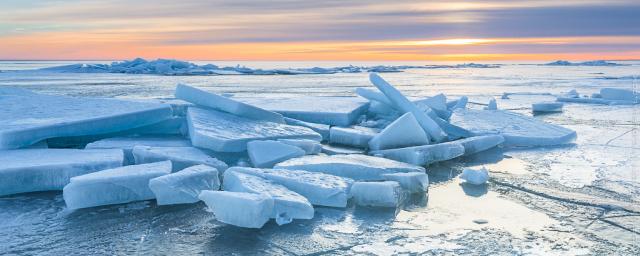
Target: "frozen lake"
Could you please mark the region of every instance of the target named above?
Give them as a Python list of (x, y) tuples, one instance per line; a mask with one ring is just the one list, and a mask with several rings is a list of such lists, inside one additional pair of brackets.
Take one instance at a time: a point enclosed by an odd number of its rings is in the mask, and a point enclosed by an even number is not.
[[(428, 166), (427, 170), (431, 184), (428, 195), (411, 198), (399, 211), (349, 206), (346, 210), (316, 206), (316, 217), (311, 220), (297, 220), (281, 227), (270, 221), (262, 230), (249, 230), (226, 225), (216, 221), (203, 204), (159, 207), (152, 201), (68, 211), (60, 192), (32, 193), (0, 197), (0, 254), (8, 255), (115, 254), (168, 254), (172, 255), (213, 254), (277, 254), (292, 255), (325, 254), (353, 255), (368, 254), (545, 254), (569, 255), (592, 254), (640, 255), (640, 120), (640, 105), (617, 106), (565, 103), (564, 112), (535, 116), (542, 120), (575, 130), (578, 135), (575, 144), (559, 147), (545, 148), (497, 150)], [(354, 89), (360, 87), (372, 87), (366, 73), (351, 73), (303, 75), (160, 76), (99, 73), (57, 73), (27, 71), (31, 69), (69, 64), (76, 62), (0, 61), (0, 86), (15, 86), (46, 94), (85, 97), (110, 97), (131, 99), (172, 98), (177, 83), (186, 83), (212, 92), (230, 94), (240, 97), (355, 96)], [(496, 98), (498, 107), (531, 116), (531, 103), (556, 100), (550, 95), (512, 95), (509, 100), (499, 98), (504, 93), (544, 93), (561, 94), (575, 89), (581, 94), (591, 95), (604, 87), (640, 90), (640, 61), (630, 62), (625, 66), (542, 66), (537, 63), (505, 63), (499, 68), (409, 69), (399, 73), (381, 73), (384, 78), (408, 96), (421, 97), (444, 93), (449, 99), (468, 95), (471, 108), (481, 108), (492, 98)], [(450, 63), (211, 62), (221, 66), (243, 65), (254, 68), (283, 68), (332, 67), (348, 65), (409, 65)], [(457, 177), (464, 167), (485, 165), (493, 177), (487, 186), (460, 185)]]

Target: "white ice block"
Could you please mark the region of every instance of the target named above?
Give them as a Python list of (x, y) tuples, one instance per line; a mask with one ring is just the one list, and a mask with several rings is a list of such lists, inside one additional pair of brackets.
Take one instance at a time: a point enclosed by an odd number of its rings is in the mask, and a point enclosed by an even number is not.
[(337, 144), (361, 148), (365, 148), (368, 146), (368, 142), (377, 134), (378, 134), (379, 130), (371, 128), (359, 126), (355, 126), (351, 127), (331, 127), (330, 132), (330, 137), (329, 142), (333, 144)]
[(334, 145), (323, 144), (322, 146), (322, 150), (321, 152), (328, 155), (349, 154), (364, 154), (365, 150), (361, 148), (348, 147), (344, 146)]
[(203, 201), (214, 214), (217, 220), (224, 223), (236, 226), (248, 228), (261, 228), (270, 219), (274, 206), (274, 200), (269, 195), (250, 193), (222, 191), (214, 191), (204, 190), (199, 194), (199, 199)]
[(364, 155), (321, 155), (312, 156), (310, 155), (291, 159), (278, 164), (273, 168), (280, 169), (303, 170), (315, 172), (319, 172), (349, 178), (356, 180), (383, 180), (382, 174), (388, 173), (407, 172), (426, 172), (423, 167), (417, 166), (383, 158)]
[(560, 102), (542, 102), (540, 103), (536, 103), (532, 104), (532, 111), (535, 112), (562, 112), (562, 109), (564, 104)]
[(407, 113), (402, 116), (390, 124), (384, 129), (370, 140), (368, 144), (370, 150), (377, 150), (413, 146), (430, 144), (428, 136), (416, 120), (412, 113)]
[(123, 158), (123, 154), (122, 150), (115, 149), (93, 150), (63, 149), (21, 149), (17, 150), (4, 150), (0, 151), (0, 196), (28, 192), (55, 190), (62, 190), (65, 185), (67, 185), (72, 177), (103, 170), (122, 166)]
[(348, 192), (353, 180), (328, 174), (298, 170), (276, 169), (263, 169), (240, 167), (232, 167), (227, 171), (233, 171), (245, 173), (258, 176), (284, 186), (293, 191), (305, 197), (314, 205), (333, 207), (346, 207), (348, 198)]
[(618, 100), (622, 101), (639, 102), (640, 100), (640, 94), (631, 90), (626, 89), (612, 88), (603, 88), (600, 90), (600, 94), (601, 98), (609, 100)]
[(294, 219), (312, 219), (314, 215), (314, 210), (312, 205), (306, 198), (299, 194), (288, 189), (281, 185), (260, 177), (241, 172), (230, 171), (224, 173), (224, 182), (223, 187), (225, 191), (254, 193), (267, 195), (273, 198), (274, 202), (273, 210), (270, 217), (275, 219), (278, 225), (289, 224)]
[(177, 172), (161, 176), (150, 180), (148, 185), (154, 194), (158, 205), (182, 204), (191, 203), (199, 202), (198, 196), (202, 190), (219, 190), (220, 186), (219, 173), (217, 169), (213, 167), (205, 165), (195, 165)]
[(278, 139), (278, 143), (279, 142), (290, 145), (295, 146), (305, 151), (305, 154), (313, 155), (318, 154), (321, 152), (322, 148), (321, 144), (318, 142), (313, 140), (303, 139)]
[(464, 155), (469, 155), (484, 151), (500, 145), (504, 142), (504, 137), (500, 135), (485, 135), (481, 136), (477, 136), (454, 141), (460, 144), (465, 148)]
[(153, 124), (171, 118), (172, 112), (170, 105), (162, 104), (127, 101), (113, 99), (81, 98), (35, 94), (15, 93), (18, 91), (0, 87), (0, 106), (4, 106), (0, 110), (0, 149), (14, 149), (24, 147), (48, 138), (91, 135), (117, 132)]
[(164, 161), (169, 160), (172, 162), (173, 173), (191, 166), (202, 164), (214, 167), (215, 168), (222, 173), (228, 168), (227, 164), (215, 158), (210, 156), (201, 150), (193, 147), (159, 147), (139, 146), (135, 146), (132, 152), (135, 160), (135, 164), (140, 164)]
[(449, 160), (464, 155), (465, 149), (460, 143), (453, 141), (455, 142), (450, 142), (428, 145), (393, 149), (373, 151), (370, 151), (369, 154), (379, 156), (398, 161), (421, 166), (441, 161)]
[(167, 147), (187, 147), (191, 146), (191, 142), (189, 140), (182, 137), (174, 136), (139, 136), (134, 137), (121, 137), (107, 138), (90, 143), (86, 145), (85, 149), (123, 149), (125, 158), (124, 164), (126, 165), (135, 163), (132, 151), (135, 146)]
[(155, 199), (155, 196), (148, 185), (151, 179), (171, 173), (171, 161), (165, 161), (141, 165), (134, 165), (105, 170), (71, 178), (70, 183), (63, 188), (63, 196), (66, 204), (69, 209), (75, 209), (114, 204), (126, 203), (136, 201)]
[(285, 120), (286, 124), (296, 126), (301, 126), (306, 127), (316, 132), (322, 136), (322, 141), (327, 141), (329, 140), (330, 132), (330, 126), (325, 124), (322, 124), (306, 122), (295, 119), (285, 117)]
[(248, 154), (254, 167), (263, 168), (270, 168), (277, 163), (293, 158), (305, 155), (305, 151), (298, 147), (286, 144), (281, 142), (269, 140), (270, 141), (261, 141), (258, 140), (254, 141), (247, 142), (247, 148)]
[(398, 207), (402, 201), (403, 197), (402, 189), (399, 183), (395, 181), (382, 181), (380, 182), (355, 182), (352, 186), (350, 192), (351, 197), (353, 198), (356, 204), (362, 206), (385, 207)]
[(284, 123), (283, 115), (247, 104), (237, 101), (227, 97), (221, 96), (186, 85), (182, 84), (178, 84), (176, 88), (175, 97), (190, 102), (200, 106), (207, 107), (233, 114), (234, 115), (250, 119), (274, 122), (279, 123)]
[(247, 142), (254, 140), (271, 140), (287, 138), (298, 139), (309, 139), (319, 141), (323, 138), (319, 134), (308, 128), (300, 126), (296, 126), (264, 121), (252, 120), (213, 110), (198, 108), (188, 108), (187, 119), (189, 127), (189, 132), (192, 144), (195, 146), (221, 152), (241, 152), (246, 150)]
[(475, 185), (480, 185), (484, 184), (488, 181), (489, 177), (488, 170), (485, 168), (478, 169), (474, 169), (466, 168), (460, 176), (461, 179), (468, 183)]
[(420, 193), (428, 191), (429, 183), (428, 175), (426, 173), (412, 172), (407, 173), (398, 173), (384, 174), (383, 176), (385, 180), (398, 182), (403, 189), (409, 193)]

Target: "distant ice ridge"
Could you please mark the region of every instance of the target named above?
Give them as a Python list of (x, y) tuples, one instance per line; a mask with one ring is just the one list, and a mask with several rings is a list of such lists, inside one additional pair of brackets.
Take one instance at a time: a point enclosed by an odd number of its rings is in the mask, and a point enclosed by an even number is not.
[(606, 61), (602, 60), (589, 61), (581, 62), (571, 62), (563, 60), (559, 60), (554, 62), (544, 64), (544, 65), (551, 66), (625, 66), (625, 64), (620, 64)]

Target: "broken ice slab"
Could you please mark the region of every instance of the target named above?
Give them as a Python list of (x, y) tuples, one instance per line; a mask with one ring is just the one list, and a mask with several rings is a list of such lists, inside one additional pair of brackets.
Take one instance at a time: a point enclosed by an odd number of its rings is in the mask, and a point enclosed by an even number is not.
[(319, 134), (308, 128), (300, 126), (295, 126), (265, 121), (254, 120), (240, 117), (215, 110), (205, 109), (192, 107), (188, 109), (187, 118), (189, 126), (189, 132), (192, 144), (197, 147), (205, 148), (220, 152), (241, 152), (247, 150), (247, 142), (255, 140), (296, 139), (309, 139), (319, 141), (323, 138)]
[(367, 143), (370, 150), (377, 150), (422, 145), (430, 144), (428, 136), (416, 120), (412, 113), (407, 113), (397, 119), (376, 135)]
[(402, 189), (398, 182), (394, 181), (382, 181), (380, 182), (355, 182), (352, 186), (350, 192), (351, 197), (353, 198), (356, 204), (361, 206), (384, 207), (398, 207), (402, 201), (403, 197)]
[(198, 196), (202, 190), (219, 190), (220, 186), (219, 173), (216, 168), (206, 165), (195, 165), (174, 173), (169, 174), (154, 178), (150, 180), (148, 186), (154, 194), (158, 205), (182, 204), (191, 203), (199, 202)]
[(238, 116), (250, 119), (274, 122), (279, 123), (284, 123), (283, 115), (257, 107), (237, 101), (227, 97), (221, 96), (186, 85), (182, 84), (178, 84), (176, 88), (175, 97), (193, 103), (200, 106), (207, 107), (226, 112)]
[(0, 149), (13, 149), (28, 146), (39, 141), (50, 138), (101, 134), (122, 131), (152, 124), (162, 121), (171, 117), (172, 113), (171, 106), (164, 104), (147, 103), (109, 99), (87, 98), (76, 98), (72, 97), (17, 93), (11, 89), (0, 88), (0, 105), (3, 106), (0, 110)]
[(273, 198), (274, 202), (273, 210), (270, 217), (275, 219), (278, 225), (288, 224), (294, 219), (312, 219), (314, 215), (314, 209), (310, 202), (304, 196), (292, 191), (281, 185), (260, 177), (241, 172), (229, 171), (224, 173), (224, 181), (223, 188), (225, 191), (238, 192), (243, 192), (268, 195)]
[(603, 88), (600, 90), (600, 94), (601, 98), (608, 100), (626, 101), (633, 102), (637, 103), (640, 102), (640, 94), (631, 90), (626, 89), (612, 88)]
[(369, 154), (386, 158), (410, 164), (422, 166), (441, 161), (449, 160), (464, 155), (465, 149), (459, 142), (453, 141), (455, 142), (449, 142), (429, 145), (409, 147), (404, 148), (370, 151)]
[(302, 156), (306, 154), (301, 148), (276, 141), (261, 141), (257, 140), (255, 141), (251, 141), (247, 143), (247, 151), (252, 163), (254, 167), (263, 168), (271, 168), (277, 163), (293, 158)]
[(428, 191), (429, 183), (428, 175), (426, 173), (414, 172), (410, 172), (406, 173), (396, 173), (384, 174), (383, 176), (385, 180), (398, 182), (403, 189), (409, 193), (420, 193)]
[(532, 111), (535, 112), (562, 112), (563, 104), (564, 103), (558, 102), (542, 102), (540, 103), (533, 103), (532, 106)]
[(279, 142), (290, 145), (295, 146), (305, 151), (305, 154), (311, 155), (318, 154), (320, 153), (322, 149), (322, 145), (318, 142), (313, 140), (303, 139), (278, 139), (278, 143)]
[(333, 207), (346, 207), (348, 198), (348, 192), (353, 180), (346, 178), (336, 176), (322, 173), (299, 170), (275, 169), (263, 169), (240, 167), (232, 167), (227, 170), (258, 176), (284, 186), (289, 189), (305, 197), (314, 205)]
[(246, 193), (242, 192), (214, 191), (204, 190), (199, 194), (199, 199), (203, 201), (214, 214), (216, 219), (220, 222), (236, 226), (248, 228), (260, 228), (270, 219), (274, 206), (274, 200), (269, 196), (264, 194)]
[(464, 96), (461, 96), (456, 102), (455, 100), (455, 105), (454, 105), (449, 109), (452, 111), (456, 109), (465, 109), (468, 102), (468, 97)]
[(469, 155), (484, 151), (492, 148), (502, 144), (505, 140), (503, 136), (499, 135), (485, 135), (481, 136), (476, 136), (459, 140), (453, 142), (461, 144), (464, 148), (464, 155)]
[(28, 192), (55, 190), (60, 190), (67, 185), (72, 177), (103, 170), (122, 166), (123, 158), (123, 151), (116, 149), (94, 150), (62, 149), (20, 149), (18, 150), (6, 150), (0, 151), (0, 196)]
[(466, 168), (460, 176), (460, 178), (466, 182), (475, 185), (480, 185), (484, 184), (488, 181), (489, 177), (489, 174), (487, 168), (475, 169)]
[(316, 132), (322, 136), (322, 141), (328, 141), (330, 136), (330, 126), (325, 124), (322, 124), (306, 122), (295, 119), (285, 117), (285, 121), (287, 125), (301, 126), (306, 127)]
[(393, 106), (393, 103), (382, 93), (381, 92), (368, 89), (364, 88), (356, 88), (355, 92), (360, 96), (367, 99), (371, 101), (376, 101), (380, 103), (382, 103), (389, 106)]
[(151, 179), (171, 173), (171, 161), (165, 161), (147, 164), (128, 166), (105, 170), (71, 178), (70, 183), (63, 188), (63, 196), (66, 204), (69, 209), (75, 209), (114, 204), (126, 203), (136, 201), (155, 199), (154, 194), (148, 185)]
[(446, 100), (446, 96), (443, 94), (438, 94), (438, 95), (419, 100), (413, 102), (418, 108), (424, 111), (427, 111), (427, 107), (433, 111), (439, 117), (443, 119), (448, 119), (452, 113), (448, 109)]
[(497, 110), (497, 104), (495, 99), (493, 98), (492, 98), (487, 105), (488, 106), (484, 108), (487, 110)]
[(191, 146), (190, 141), (178, 136), (133, 136), (131, 137), (117, 137), (104, 139), (87, 144), (85, 149), (123, 149), (125, 158), (124, 165), (134, 164), (135, 160), (132, 151), (135, 146), (167, 147), (187, 147)]
[(368, 142), (380, 131), (377, 129), (359, 126), (354, 126), (352, 127), (331, 127), (330, 132), (330, 137), (329, 142), (333, 144), (337, 144), (349, 146), (351, 147), (366, 148), (368, 147)]
[(364, 154), (365, 150), (361, 148), (347, 147), (343, 146), (333, 145), (324, 144), (323, 143), (321, 152), (328, 155), (349, 154)]
[(315, 172), (319, 172), (349, 178), (356, 180), (383, 180), (382, 174), (388, 173), (405, 172), (426, 172), (423, 167), (417, 166), (383, 158), (371, 156), (370, 155), (334, 155), (330, 156), (324, 155), (310, 155), (291, 159), (278, 164), (273, 168), (278, 169), (303, 170)]
[(576, 132), (572, 130), (556, 125), (546, 123), (537, 119), (512, 112), (499, 110), (478, 110), (456, 109), (451, 118), (451, 123), (467, 130), (474, 136), (497, 134), (504, 136), (505, 141), (503, 145), (508, 146), (545, 146), (565, 144), (572, 142), (576, 137)]
[(228, 167), (227, 164), (207, 154), (201, 150), (193, 147), (159, 147), (139, 146), (135, 146), (132, 151), (133, 157), (134, 155), (135, 164), (143, 164), (164, 161), (168, 160), (172, 162), (172, 171), (175, 172), (191, 166), (202, 164), (214, 167), (221, 173), (225, 171)]

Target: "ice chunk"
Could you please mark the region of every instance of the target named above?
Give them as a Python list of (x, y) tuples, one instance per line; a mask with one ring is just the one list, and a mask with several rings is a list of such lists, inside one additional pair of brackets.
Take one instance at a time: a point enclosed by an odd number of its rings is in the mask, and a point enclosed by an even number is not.
[(460, 109), (465, 109), (468, 102), (468, 97), (464, 96), (462, 96), (457, 100), (455, 105), (451, 108), (451, 110)]
[(194, 146), (210, 149), (221, 152), (241, 152), (247, 150), (247, 142), (254, 140), (271, 140), (284, 138), (303, 139), (308, 139), (320, 141), (322, 137), (317, 133), (310, 129), (305, 127), (282, 124), (272, 122), (252, 120), (213, 110), (208, 110), (200, 108), (189, 108), (187, 116), (191, 141)]
[(448, 119), (452, 113), (448, 109), (446, 98), (445, 94), (438, 94), (438, 95), (424, 99), (415, 101), (414, 102), (418, 108), (426, 112), (429, 110), (433, 111), (439, 118)]
[(486, 168), (476, 169), (472, 169), (468, 168), (463, 170), (463, 172), (460, 176), (461, 179), (465, 180), (466, 183), (469, 183), (475, 185), (480, 185), (484, 184), (488, 181), (489, 177), (488, 171)]
[(173, 173), (191, 166), (202, 164), (214, 167), (219, 171), (222, 172), (228, 168), (227, 164), (215, 158), (210, 156), (201, 150), (193, 147), (159, 147), (139, 146), (135, 146), (132, 151), (135, 160), (135, 164), (140, 164), (164, 161), (169, 160), (172, 162), (172, 167)]
[(557, 101), (562, 102), (571, 102), (578, 103), (593, 104), (614, 105), (632, 105), (637, 103), (633, 101), (615, 100), (610, 100), (599, 98), (573, 98), (563, 97), (559, 97), (558, 96)]
[(492, 148), (497, 146), (501, 144), (505, 141), (504, 137), (500, 135), (485, 135), (481, 136), (477, 136), (463, 139), (455, 141), (455, 143), (461, 144), (464, 148), (464, 155), (469, 155), (484, 151)]
[(566, 93), (566, 97), (571, 98), (579, 98), (580, 96), (576, 90), (577, 89), (574, 89), (570, 90), (570, 91)]
[(321, 144), (319, 142), (311, 140), (305, 139), (278, 139), (278, 143), (279, 142), (290, 145), (295, 146), (305, 151), (305, 154), (309, 154), (311, 155), (318, 154), (321, 152), (322, 148)]
[(426, 173), (414, 172), (409, 172), (407, 173), (398, 173), (384, 174), (383, 176), (385, 180), (398, 182), (402, 188), (406, 191), (410, 193), (420, 193), (428, 191), (429, 183), (428, 175)]
[(21, 149), (17, 150), (6, 150), (0, 151), (0, 196), (28, 192), (55, 190), (62, 190), (65, 185), (67, 185), (72, 177), (103, 170), (122, 166), (123, 160), (123, 155), (122, 150), (113, 149), (99, 150), (55, 149)]
[(484, 109), (489, 110), (497, 110), (497, 105), (496, 100), (492, 98), (489, 102), (486, 108)]
[(296, 170), (303, 170), (315, 172), (319, 172), (349, 178), (356, 180), (383, 180), (382, 174), (388, 173), (405, 172), (426, 172), (423, 167), (408, 164), (383, 158), (364, 155), (352, 155), (336, 155), (328, 156), (324, 155), (306, 156), (291, 159), (278, 164), (273, 168), (277, 168)]
[(190, 141), (181, 137), (175, 136), (142, 136), (138, 137), (121, 137), (109, 138), (93, 142), (86, 145), (85, 149), (122, 149), (124, 152), (125, 160), (124, 164), (126, 165), (135, 163), (132, 151), (135, 146), (167, 147), (187, 147), (191, 146)]
[(536, 103), (532, 104), (532, 111), (535, 112), (562, 112), (563, 103), (557, 102), (543, 102), (539, 103)]
[(405, 147), (430, 144), (428, 136), (421, 127), (415, 118), (412, 113), (407, 113), (394, 121), (378, 134), (373, 137), (368, 143), (369, 149), (374, 150)]
[(322, 153), (324, 153), (328, 155), (349, 154), (364, 154), (366, 150), (359, 148), (347, 147), (335, 145), (331, 145), (326, 144), (322, 145)]
[(274, 208), (274, 200), (270, 196), (263, 194), (246, 193), (242, 192), (216, 191), (205, 190), (200, 193), (199, 199), (205, 202), (208, 207), (214, 214), (217, 220), (224, 223), (236, 226), (248, 228), (261, 228), (270, 218)]
[(176, 88), (176, 92), (175, 94), (176, 98), (182, 99), (198, 105), (211, 108), (233, 114), (234, 115), (250, 119), (274, 122), (279, 123), (284, 123), (284, 120), (281, 114), (273, 112), (237, 101), (230, 98), (224, 97), (183, 84), (178, 84)]
[(70, 183), (63, 188), (63, 196), (66, 204), (69, 209), (75, 209), (114, 204), (126, 203), (135, 201), (155, 199), (155, 197), (148, 185), (150, 180), (157, 177), (171, 173), (171, 161), (166, 161), (147, 164), (128, 166), (105, 170), (71, 178)]
[(399, 116), (399, 112), (389, 105), (376, 101), (371, 101), (368, 110), (368, 115), (371, 116), (376, 116), (382, 118), (393, 120)]
[(370, 151), (369, 154), (379, 156), (390, 159), (415, 165), (427, 165), (436, 162), (448, 160), (464, 155), (465, 149), (460, 143), (453, 141), (455, 142), (449, 142), (437, 144), (402, 148), (373, 151)]
[(294, 219), (312, 219), (314, 215), (314, 209), (310, 202), (304, 197), (297, 193), (290, 190), (283, 186), (260, 177), (240, 172), (230, 171), (225, 173), (223, 186), (225, 191), (255, 193), (268, 195), (273, 198), (274, 202), (273, 210), (270, 218), (274, 218), (279, 225), (288, 224)]
[(393, 106), (394, 104), (382, 93), (368, 89), (364, 88), (356, 88), (355, 92), (360, 96), (361, 96), (371, 101), (376, 101), (389, 106)]
[(158, 205), (182, 204), (189, 203), (194, 203), (199, 201), (198, 196), (202, 190), (219, 190), (220, 186), (219, 174), (217, 169), (213, 167), (205, 165), (196, 165), (177, 172), (151, 179), (148, 185), (154, 194)]
[(254, 167), (263, 168), (269, 168), (278, 163), (293, 158), (305, 155), (305, 151), (298, 147), (275, 141), (260, 141), (251, 141), (247, 143), (247, 148), (248, 154)]
[(356, 182), (351, 186), (350, 194), (353, 198), (356, 204), (362, 206), (385, 207), (398, 207), (403, 198), (403, 195), (401, 187), (397, 181), (382, 181), (380, 182)]
[(600, 90), (600, 94), (601, 98), (609, 100), (617, 100), (634, 102), (638, 102), (640, 99), (640, 95), (637, 93), (631, 90), (614, 88), (603, 88)]
[(330, 132), (330, 137), (329, 142), (333, 144), (337, 144), (349, 146), (354, 147), (365, 148), (368, 146), (368, 142), (380, 131), (377, 129), (359, 126), (354, 126), (349, 128), (345, 127), (331, 127)]
[(316, 132), (322, 136), (322, 141), (328, 141), (330, 136), (330, 126), (325, 124), (321, 124), (306, 122), (290, 118), (285, 117), (285, 121), (287, 125), (301, 126), (306, 127)]
[(276, 169), (263, 169), (240, 167), (231, 167), (228, 171), (240, 172), (253, 175), (258, 176), (284, 186), (293, 191), (305, 197), (314, 205), (333, 207), (346, 207), (348, 198), (348, 192), (353, 180), (328, 174), (298, 170)]
[(112, 99), (82, 98), (43, 95), (34, 93), (27, 95), (0, 88), (4, 92), (0, 98), (0, 121), (0, 149), (12, 149), (24, 147), (49, 138), (90, 135), (116, 132), (149, 125), (171, 118), (172, 112), (170, 105), (162, 104), (137, 102)]

